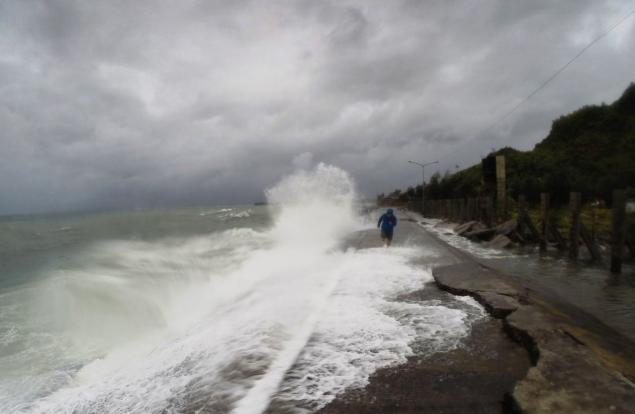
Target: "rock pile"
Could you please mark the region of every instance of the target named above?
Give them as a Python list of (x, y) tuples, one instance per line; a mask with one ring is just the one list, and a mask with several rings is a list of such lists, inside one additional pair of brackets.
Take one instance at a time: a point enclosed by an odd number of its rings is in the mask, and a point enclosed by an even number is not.
[(527, 236), (523, 234), (523, 230), (516, 219), (512, 219), (493, 227), (488, 227), (484, 224), (478, 221), (470, 221), (460, 224), (454, 228), (455, 234), (465, 237), (473, 241), (482, 242), (488, 247), (501, 248), (507, 248), (512, 247), (517, 243), (521, 244), (526, 242)]

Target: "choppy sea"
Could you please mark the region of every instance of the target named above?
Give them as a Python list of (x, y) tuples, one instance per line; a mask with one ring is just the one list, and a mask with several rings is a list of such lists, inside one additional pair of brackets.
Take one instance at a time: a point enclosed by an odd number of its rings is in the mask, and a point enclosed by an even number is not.
[(343, 241), (351, 234), (370, 227), (355, 205), (354, 185), (346, 172), (323, 164), (314, 170), (295, 173), (267, 191), (270, 206), (230, 206), (1, 218), (0, 223), (0, 412), (79, 413), (263, 412), (274, 401), (291, 412), (311, 412), (323, 406), (344, 390), (364, 386), (375, 370), (402, 363), (414, 352), (410, 344), (417, 340), (426, 342), (425, 353), (445, 352), (459, 345), (483, 310), (466, 299), (451, 306), (437, 301), (411, 303), (395, 299), (404, 293), (423, 288), (432, 278), (429, 270), (411, 263), (427, 252), (420, 246), (360, 249)]

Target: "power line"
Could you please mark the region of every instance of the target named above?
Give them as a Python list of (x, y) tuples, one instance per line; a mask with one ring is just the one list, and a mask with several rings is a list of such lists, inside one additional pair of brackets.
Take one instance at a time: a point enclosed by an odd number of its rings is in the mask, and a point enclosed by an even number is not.
[[(635, 9), (633, 9), (586, 45), (575, 55), (530, 93), (511, 109), (486, 127), (475, 134), (473, 139), (466, 141), (463, 145), (471, 142), (503, 121), (511, 115), (530, 99), (549, 84), (589, 49), (595, 44), (609, 34), (629, 18), (635, 14)], [(456, 149), (437, 159), (443, 159), (457, 152)]]
[(595, 44), (600, 40), (605, 37), (622, 23), (634, 14), (635, 14), (635, 9), (634, 9), (604, 32), (595, 38), (583, 48), (573, 57), (561, 67), (553, 74), (510, 110), (497, 120), (479, 133), (482, 134), (511, 115), (521, 106), (549, 84), (569, 66)]

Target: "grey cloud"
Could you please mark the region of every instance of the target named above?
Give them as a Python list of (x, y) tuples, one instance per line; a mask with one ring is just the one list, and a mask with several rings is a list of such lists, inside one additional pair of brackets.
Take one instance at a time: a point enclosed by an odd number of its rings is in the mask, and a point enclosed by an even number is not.
[(0, 144), (0, 214), (85, 209), (141, 207), (243, 202), (262, 200), (262, 191), (295, 168), (326, 160), (352, 172), (362, 193), (368, 195), (419, 182), (419, 174), (404, 161), (443, 157), (439, 170), (469, 165), (493, 148), (508, 145), (529, 149), (547, 133), (551, 120), (582, 105), (614, 100), (633, 78), (632, 69), (635, 65), (634, 25), (629, 21), (593, 48), (552, 85), (503, 122), (482, 134), (478, 133), (540, 83), (592, 38), (626, 12), (629, 1), (490, 1), (286, 1), (115, 1), (103, 2), (12, 0), (0, 2)]

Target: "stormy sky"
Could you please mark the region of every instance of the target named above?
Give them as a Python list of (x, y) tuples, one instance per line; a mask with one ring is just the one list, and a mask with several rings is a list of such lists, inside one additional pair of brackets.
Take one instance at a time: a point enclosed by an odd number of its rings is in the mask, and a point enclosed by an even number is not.
[(493, 148), (509, 145), (528, 150), (547, 134), (552, 120), (583, 105), (614, 101), (635, 77), (635, 20), (633, 16), (587, 52), (550, 85), (503, 122), (481, 135), (477, 133), (504, 114), (589, 42), (635, 7), (635, 1), (545, 0), (437, 0), (227, 1), (191, 0), (168, 1), (0, 0), (0, 214), (138, 207), (202, 205), (251, 202), (263, 199), (262, 191), (293, 170), (326, 161), (352, 173), (362, 194), (370, 196), (420, 182), (420, 171), (406, 162), (440, 159), (440, 172), (476, 163)]

